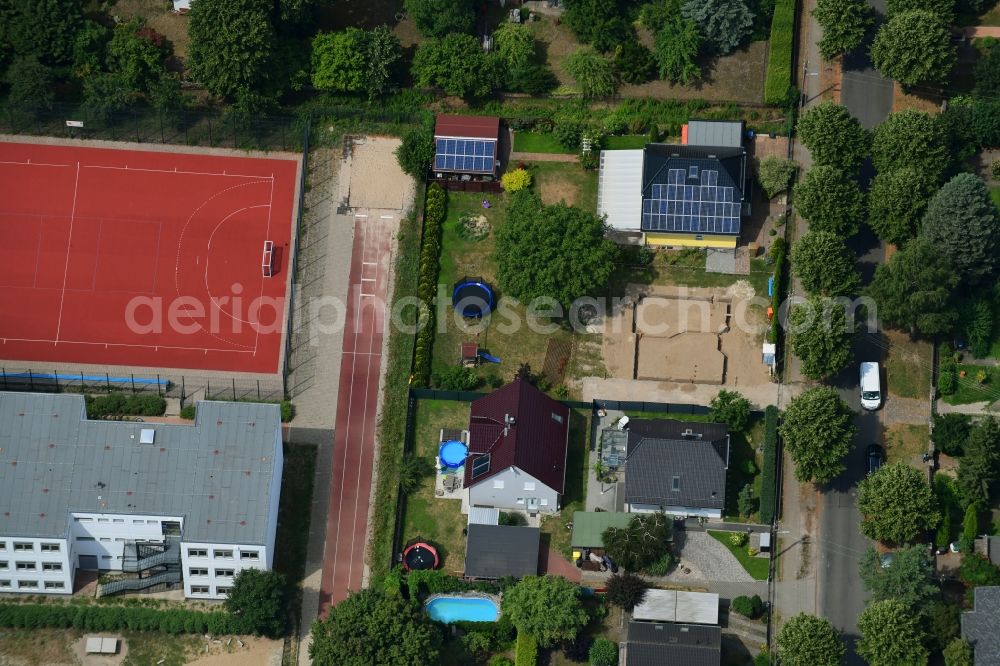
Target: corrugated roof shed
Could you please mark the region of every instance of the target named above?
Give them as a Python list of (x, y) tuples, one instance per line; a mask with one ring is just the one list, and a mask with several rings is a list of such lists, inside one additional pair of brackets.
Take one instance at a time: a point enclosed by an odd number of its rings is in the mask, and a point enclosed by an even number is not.
[[(195, 425), (86, 420), (83, 396), (0, 392), (0, 535), (32, 537), (57, 537), (66, 534), (69, 511), (180, 516), (185, 519), (183, 538), (187, 541), (207, 541), (221, 543), (264, 543), (274, 465), (275, 442), (280, 432), (280, 409), (274, 404), (199, 402)], [(139, 444), (143, 429), (155, 431), (154, 444)]]
[(715, 593), (707, 593), (652, 589), (648, 589), (641, 603), (637, 605), (633, 611), (634, 620), (714, 625), (718, 624), (719, 606), (719, 595)]
[(639, 231), (642, 217), (642, 199), (643, 149), (633, 150), (607, 150), (601, 152), (600, 158), (597, 215), (607, 215), (607, 223), (611, 228), (622, 231)]
[(484, 525), (498, 525), (500, 509), (492, 507), (480, 507), (474, 506), (469, 508), (468, 521), (469, 525), (477, 524)]
[(499, 136), (499, 117), (486, 116), (452, 115), (438, 115), (436, 118), (435, 137), (474, 138), (488, 139), (496, 141)]
[(744, 123), (740, 121), (696, 120), (690, 120), (688, 124), (687, 145), (698, 146), (725, 147), (738, 147), (742, 146), (744, 130)]
[(517, 526), (504, 526), (472, 524), (468, 526), (467, 545), (465, 564), (465, 576), (477, 578), (498, 579), (507, 576), (522, 577), (530, 575), (537, 575), (540, 540), (540, 532), (538, 528)]
[(633, 514), (617, 512), (593, 512), (575, 511), (573, 517), (573, 527), (571, 545), (575, 547), (599, 548), (603, 546), (602, 536), (604, 531), (610, 527), (617, 527), (622, 528), (627, 526)]

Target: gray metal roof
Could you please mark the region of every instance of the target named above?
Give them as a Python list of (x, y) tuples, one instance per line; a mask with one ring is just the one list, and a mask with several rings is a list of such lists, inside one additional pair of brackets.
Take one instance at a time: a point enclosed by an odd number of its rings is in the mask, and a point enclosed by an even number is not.
[(495, 579), (507, 576), (522, 577), (530, 575), (537, 575), (540, 543), (540, 530), (534, 527), (470, 524), (468, 528), (466, 557), (465, 562), (465, 575), (470, 577)]
[(974, 589), (974, 610), (961, 615), (961, 635), (973, 646), (975, 666), (994, 666), (1000, 663), (1000, 586), (981, 586)]
[[(183, 540), (251, 544), (264, 543), (274, 465), (274, 447), (281, 428), (279, 407), (274, 404), (199, 402), (195, 425), (86, 420), (83, 396), (0, 392), (0, 536), (61, 537), (67, 533), (68, 511), (176, 516), (184, 517)], [(143, 429), (155, 431), (153, 444), (139, 444)]]
[(625, 467), (625, 502), (632, 504), (645, 504), (720, 509), (724, 508), (729, 449), (729, 441), (724, 425), (666, 420), (648, 420), (630, 422), (627, 461)]
[(727, 147), (742, 147), (744, 125), (743, 121), (690, 120), (688, 124), (687, 145), (698, 146)]
[(718, 624), (719, 606), (719, 595), (715, 593), (706, 593), (670, 590), (648, 589), (645, 594), (641, 603), (635, 606), (632, 617), (636, 620), (714, 625)]
[(670, 624), (630, 621), (628, 627), (626, 650), (626, 663), (630, 666), (661, 666), (665, 664), (675, 664), (687, 666), (719, 666), (721, 659), (721, 629), (717, 626)]
[(644, 149), (632, 149), (630, 150), (605, 150), (600, 153), (597, 214), (607, 216), (607, 224), (614, 229), (624, 231), (638, 231), (640, 227), (642, 208), (642, 195), (641, 186), (643, 171)]

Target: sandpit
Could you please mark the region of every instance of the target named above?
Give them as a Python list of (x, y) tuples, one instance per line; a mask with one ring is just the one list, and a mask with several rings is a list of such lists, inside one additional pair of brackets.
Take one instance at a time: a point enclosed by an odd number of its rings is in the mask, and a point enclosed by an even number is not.
[(635, 378), (647, 380), (664, 380), (700, 384), (723, 384), (725, 377), (726, 358), (719, 348), (719, 337), (716, 333), (698, 332), (685, 332), (669, 337), (643, 336), (638, 339), (638, 359)]
[(699, 333), (723, 333), (728, 327), (729, 303), (707, 298), (676, 298), (657, 296), (648, 296), (641, 299), (635, 310), (634, 331), (645, 336), (654, 336), (663, 337), (690, 332)]

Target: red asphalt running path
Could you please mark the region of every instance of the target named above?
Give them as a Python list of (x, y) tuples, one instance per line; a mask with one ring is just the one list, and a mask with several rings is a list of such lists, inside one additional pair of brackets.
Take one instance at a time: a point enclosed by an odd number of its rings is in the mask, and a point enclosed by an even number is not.
[(335, 428), (333, 459), (319, 605), (320, 616), (324, 618), (329, 607), (347, 598), (349, 592), (361, 589), (365, 563), (369, 507), (376, 441), (376, 424), (390, 257), (390, 240), (395, 224), (394, 218), (359, 214), (354, 219), (354, 237), (349, 282), (350, 286), (346, 314)]

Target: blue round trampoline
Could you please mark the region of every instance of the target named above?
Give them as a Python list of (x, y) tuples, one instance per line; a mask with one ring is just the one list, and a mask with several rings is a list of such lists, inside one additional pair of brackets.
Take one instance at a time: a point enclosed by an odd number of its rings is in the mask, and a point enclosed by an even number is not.
[(480, 318), (492, 311), (494, 304), (494, 296), (492, 288), (479, 278), (470, 278), (466, 277), (455, 285), (453, 293), (453, 304), (456, 310), (467, 318)]
[(462, 442), (458, 440), (451, 440), (442, 443), (439, 448), (439, 458), (442, 465), (446, 468), (452, 470), (459, 468), (464, 464), (468, 450), (467, 446)]

